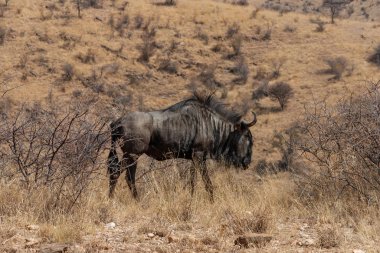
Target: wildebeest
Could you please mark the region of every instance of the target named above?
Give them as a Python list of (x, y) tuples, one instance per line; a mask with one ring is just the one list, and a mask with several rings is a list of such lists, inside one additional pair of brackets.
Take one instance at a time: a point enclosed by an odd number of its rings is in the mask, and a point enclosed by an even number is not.
[[(133, 196), (137, 199), (137, 192), (135, 184), (136, 165), (137, 159), (140, 155), (145, 154), (160, 161), (172, 158), (192, 159), (194, 165), (190, 171), (191, 194), (194, 190), (196, 168), (199, 168), (204, 183), (211, 200), (213, 200), (213, 187), (206, 168), (206, 159), (209, 158), (224, 162), (228, 164), (246, 169), (251, 162), (253, 139), (249, 128), (256, 123), (256, 116), (253, 112), (254, 119), (250, 122), (241, 121), (242, 115), (227, 109), (225, 105), (216, 100), (211, 94), (206, 96), (195, 92), (192, 97), (162, 110), (146, 112), (132, 112), (111, 123), (111, 131), (112, 143), (108, 159), (109, 187), (109, 196), (113, 196), (118, 178), (122, 172), (126, 170), (126, 180)], [(118, 142), (123, 153), (122, 163), (117, 156), (116, 147)]]

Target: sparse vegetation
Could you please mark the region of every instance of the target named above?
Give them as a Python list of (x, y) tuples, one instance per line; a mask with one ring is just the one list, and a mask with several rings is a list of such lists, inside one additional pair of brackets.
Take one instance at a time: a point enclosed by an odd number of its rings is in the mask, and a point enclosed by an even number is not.
[(68, 63), (67, 63), (62, 66), (63, 75), (62, 73), (62, 80), (68, 82), (66, 81), (71, 81), (73, 79), (74, 75), (74, 69), (72, 65)]
[(233, 69), (232, 70), (233, 73), (238, 76), (238, 77), (233, 80), (235, 83), (244, 84), (247, 82), (249, 73), (249, 69), (245, 59), (242, 55), (241, 57), (238, 58)]
[(280, 73), (281, 69), (282, 68), (286, 61), (286, 58), (282, 57), (280, 57), (273, 60), (272, 61), (273, 73), (272, 71), (271, 79), (276, 79), (280, 76), (281, 72)]
[(296, 31), (298, 29), (294, 26), (290, 25), (286, 25), (284, 29), (284, 32), (292, 33)]
[(239, 33), (240, 27), (237, 23), (234, 23), (228, 27), (227, 30), (226, 34), (226, 38), (231, 38), (235, 36), (235, 35)]
[(369, 56), (368, 61), (380, 67), (380, 44), (379, 44), (372, 54)]
[(144, 32), (142, 36), (142, 45), (139, 46), (140, 54), (139, 60), (143, 62), (149, 62), (150, 57), (154, 54), (155, 48), (155, 40), (156, 30), (153, 26), (153, 28), (149, 28), (149, 26)]
[(282, 110), (284, 110), (284, 109), (288, 103), (290, 98), (294, 95), (294, 92), (290, 85), (284, 82), (278, 82), (274, 84), (269, 86), (268, 89), (268, 96), (273, 99), (278, 101)]
[(325, 28), (326, 22), (323, 21), (319, 18), (315, 18), (317, 19), (310, 19), (310, 22), (317, 25), (317, 27), (315, 29), (316, 32), (324, 32), (325, 30)]
[(380, 103), (379, 88), (380, 82), (369, 84), (368, 91), (362, 95), (354, 99), (348, 97), (331, 110), (326, 108), (326, 101), (317, 101), (307, 109), (307, 113), (304, 120), (300, 126), (304, 136), (299, 144), (300, 151), (305, 153), (307, 158), (313, 165), (317, 165), (316, 170), (312, 169), (309, 170), (306, 179), (313, 183), (305, 190), (311, 194), (307, 196), (314, 199), (312, 192), (316, 191), (325, 196), (331, 196), (336, 199), (348, 199), (355, 198), (360, 203), (372, 203), (369, 205), (378, 205), (379, 197), (380, 193), (379, 188), (379, 177), (378, 168), (380, 160), (380, 146), (378, 140), (380, 125), (380, 114), (379, 107)]
[(234, 0), (233, 3), (233, 4), (243, 6), (248, 6), (249, 5), (248, 0)]
[[(7, 6), (0, 1), (0, 252), (42, 251), (46, 248), (59, 247), (56, 251), (79, 252), (117, 251), (184, 252), (295, 252), (300, 251), (351, 252), (355, 249), (370, 253), (378, 248), (379, 220), (379, 144), (378, 82), (367, 86), (364, 80), (380, 80), (379, 9), (376, 1), (354, 1), (334, 19), (340, 25), (330, 25), (330, 9), (320, 7), (323, 0), (249, 1), (249, 6), (233, 5), (234, 0), (180, 0), (175, 7), (164, 6), (165, 0), (137, 1), (124, 0), (94, 1), (81, 0), (79, 19), (76, 0), (32, 1), (12, 0)], [(247, 122), (252, 119), (251, 110), (257, 114), (257, 124), (250, 129), (253, 136), (252, 161), (247, 170), (235, 169), (207, 160), (207, 165), (215, 187), (215, 202), (210, 205), (199, 174), (196, 179), (196, 191), (192, 197), (189, 192), (191, 162), (183, 159), (155, 161), (146, 156), (140, 158), (136, 177), (141, 199), (134, 201), (125, 180), (120, 180), (113, 200), (107, 199), (108, 179), (105, 165), (110, 144), (109, 122), (130, 112), (160, 110), (191, 95), (189, 89), (212, 93)], [(266, 244), (235, 244), (237, 239), (256, 235), (270, 238)], [(278, 95), (288, 98), (281, 106)], [(235, 125), (234, 131), (244, 130)]]
[(351, 1), (349, 0), (324, 0), (322, 6), (324, 8), (328, 8), (330, 12), (331, 22), (333, 24), (335, 23), (335, 19), (339, 14)]
[(241, 53), (242, 44), (243, 40), (241, 36), (238, 35), (234, 37), (231, 43), (231, 45), (233, 49), (233, 54), (230, 56), (232, 57), (240, 55)]
[(6, 28), (5, 28), (1, 26), (0, 27), (0, 45), (3, 45), (5, 41), (7, 32)]
[(344, 57), (337, 57), (335, 58), (330, 58), (325, 60), (325, 62), (329, 67), (330, 68), (325, 71), (326, 74), (332, 74), (334, 75), (332, 79), (337, 80), (341, 79), (342, 76), (348, 66), (348, 62), (346, 58)]
[(204, 42), (205, 45), (207, 45), (209, 41), (209, 37), (206, 32), (204, 32), (199, 26), (197, 29), (196, 35), (195, 37)]

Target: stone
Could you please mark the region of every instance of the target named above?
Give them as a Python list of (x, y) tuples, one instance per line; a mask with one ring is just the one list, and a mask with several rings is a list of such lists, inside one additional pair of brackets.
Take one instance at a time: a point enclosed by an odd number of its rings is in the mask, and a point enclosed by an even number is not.
[(32, 224), (25, 227), (29, 230), (38, 230), (41, 228), (37, 225), (34, 225)]
[(30, 248), (35, 246), (41, 242), (42, 241), (34, 238), (26, 238), (26, 242), (25, 246), (26, 248)]
[(299, 246), (312, 246), (316, 244), (314, 239), (309, 238), (305, 238), (307, 239), (304, 239), (300, 241), (299, 240), (296, 244)]
[(270, 242), (273, 238), (271, 235), (265, 234), (258, 234), (250, 233), (252, 234), (248, 234), (241, 236), (240, 236), (234, 241), (235, 245), (240, 245), (238, 246), (248, 248), (251, 247), (263, 247)]
[(149, 233), (146, 235), (150, 238), (152, 238), (156, 235), (153, 233)]
[(63, 253), (68, 252), (70, 245), (66, 244), (62, 244), (57, 243), (53, 244), (50, 244), (41, 246), (40, 249), (39, 253)]
[(116, 226), (115, 222), (109, 222), (111, 223), (107, 223), (105, 226), (105, 228), (110, 229), (114, 229)]
[(365, 253), (365, 251), (359, 249), (355, 249), (354, 248), (353, 253)]

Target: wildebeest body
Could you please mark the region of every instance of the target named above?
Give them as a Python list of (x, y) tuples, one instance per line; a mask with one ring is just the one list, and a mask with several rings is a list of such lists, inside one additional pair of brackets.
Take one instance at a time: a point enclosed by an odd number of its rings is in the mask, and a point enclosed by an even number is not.
[(179, 158), (192, 159), (200, 168), (201, 174), (206, 184), (206, 188), (212, 197), (212, 187), (205, 164), (205, 158), (211, 158), (217, 160), (222, 160), (233, 165), (246, 168), (251, 161), (252, 145), (252, 136), (249, 129), (256, 121), (249, 123), (240, 120), (241, 115), (225, 110), (223, 106), (210, 96), (202, 97), (197, 94), (192, 98), (178, 103), (164, 110), (148, 112), (134, 112), (120, 118), (111, 124), (112, 132), (112, 145), (109, 157), (110, 189), (110, 195), (112, 196), (117, 180), (123, 168), (117, 159), (115, 147), (116, 141), (121, 140), (120, 145), (123, 152), (123, 161), (127, 171), (127, 181), (135, 197), (138, 195), (134, 185), (134, 178), (136, 167), (136, 157), (144, 153), (157, 160), (164, 160), (172, 158)]

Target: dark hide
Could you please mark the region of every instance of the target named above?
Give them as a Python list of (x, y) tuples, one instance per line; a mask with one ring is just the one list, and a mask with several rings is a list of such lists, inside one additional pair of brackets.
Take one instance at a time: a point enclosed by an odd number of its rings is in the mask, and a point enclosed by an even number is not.
[[(206, 168), (206, 159), (209, 158), (225, 162), (236, 167), (247, 168), (251, 161), (253, 140), (249, 127), (256, 123), (256, 115), (252, 122), (248, 123), (241, 120), (242, 115), (227, 110), (225, 106), (217, 101), (211, 96), (202, 96), (195, 93), (192, 98), (188, 99), (162, 110), (147, 112), (136, 112), (130, 113), (111, 123), (112, 134), (112, 143), (108, 161), (108, 170), (110, 178), (110, 196), (113, 196), (117, 180), (122, 172), (126, 169), (126, 179), (134, 197), (138, 197), (135, 185), (136, 161), (138, 156), (145, 154), (159, 161), (174, 158), (192, 159), (194, 166), (199, 169), (211, 200), (213, 200), (213, 187)], [(120, 145), (123, 155), (122, 163), (118, 160), (116, 152), (116, 142)], [(191, 192), (194, 192), (195, 169), (191, 169)]]

